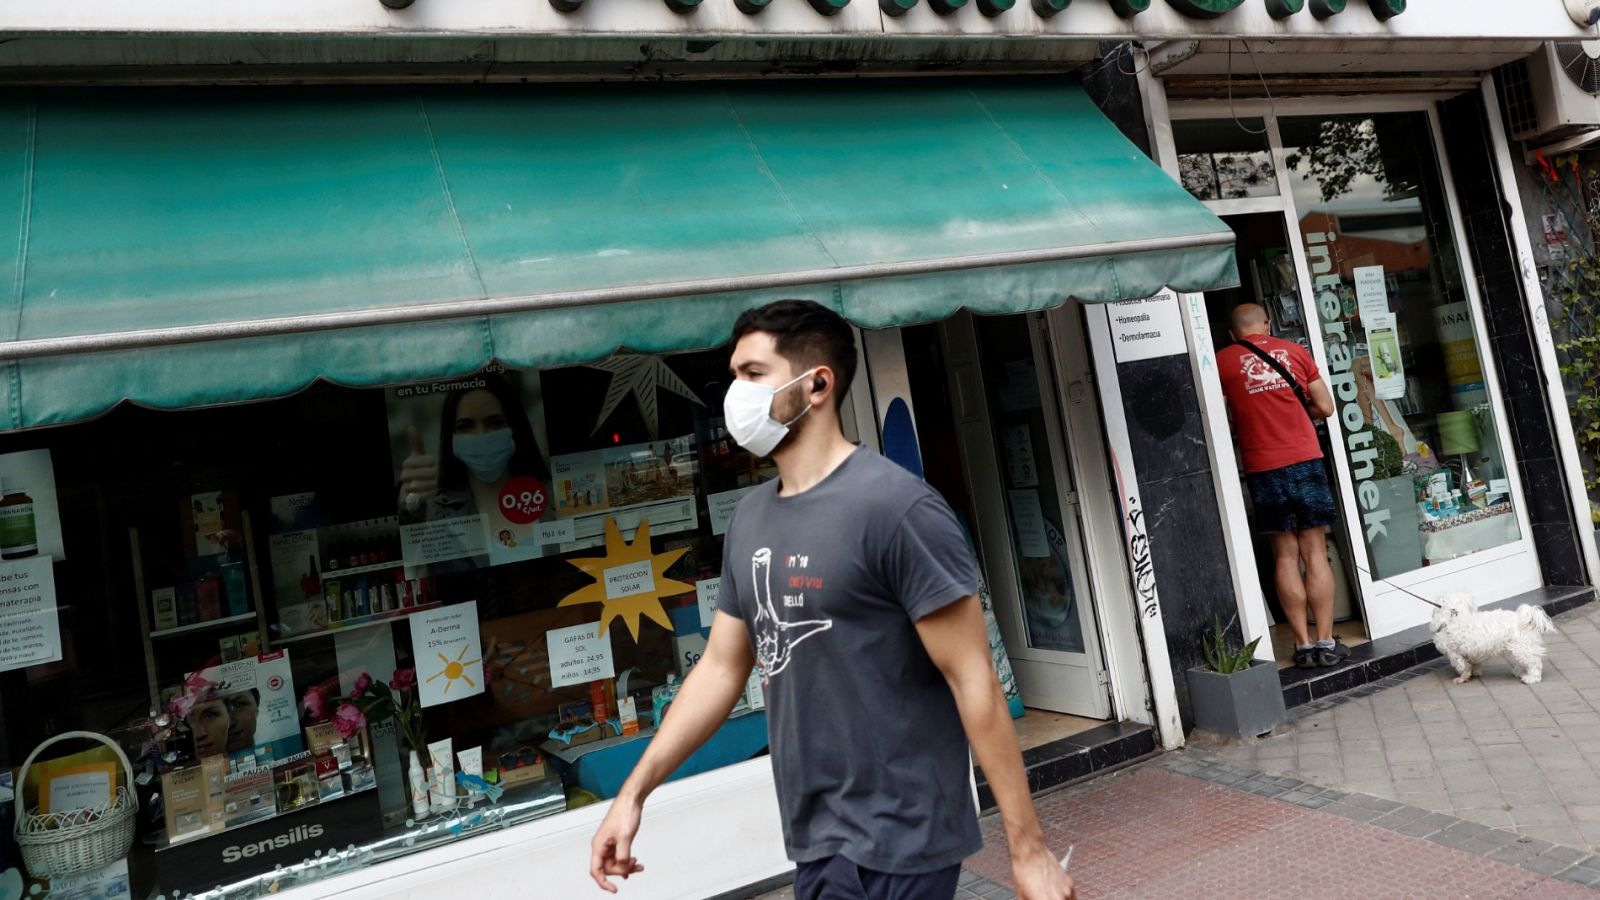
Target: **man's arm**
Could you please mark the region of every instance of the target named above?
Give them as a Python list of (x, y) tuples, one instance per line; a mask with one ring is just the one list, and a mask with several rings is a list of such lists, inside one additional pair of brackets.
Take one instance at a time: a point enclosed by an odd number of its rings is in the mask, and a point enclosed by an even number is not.
[(1334, 401), (1326, 381), (1319, 378), (1308, 385), (1307, 390), (1312, 402), (1311, 414), (1320, 419), (1326, 419), (1332, 416), (1335, 410)]
[(1073, 884), (1046, 845), (1026, 781), (1016, 735), (994, 667), (980, 604), (977, 596), (967, 596), (917, 620), (916, 627), (923, 645), (947, 681), (955, 699), (967, 738), (994, 794), (1003, 818), (1019, 900), (1070, 900), (1075, 896)]
[(615, 893), (617, 889), (607, 876), (627, 877), (644, 869), (631, 855), (631, 844), (638, 829), (645, 798), (721, 727), (745, 687), (755, 661), (743, 622), (720, 609), (716, 614), (704, 654), (683, 683), (678, 694), (634, 770), (622, 787), (591, 844), (591, 876), (602, 889)]

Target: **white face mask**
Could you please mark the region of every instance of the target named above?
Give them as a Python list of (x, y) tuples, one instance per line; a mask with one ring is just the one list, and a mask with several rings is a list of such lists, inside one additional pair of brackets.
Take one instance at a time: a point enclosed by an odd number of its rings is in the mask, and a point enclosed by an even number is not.
[(451, 447), (455, 455), (482, 483), (494, 483), (503, 475), (516, 449), (515, 440), (509, 427), (479, 434), (454, 434)]
[(815, 367), (777, 388), (745, 380), (736, 380), (730, 386), (724, 398), (725, 428), (740, 446), (759, 457), (767, 457), (789, 433), (789, 427), (812, 409), (809, 403), (797, 416), (787, 422), (777, 422), (771, 415), (774, 397), (778, 393), (815, 373)]

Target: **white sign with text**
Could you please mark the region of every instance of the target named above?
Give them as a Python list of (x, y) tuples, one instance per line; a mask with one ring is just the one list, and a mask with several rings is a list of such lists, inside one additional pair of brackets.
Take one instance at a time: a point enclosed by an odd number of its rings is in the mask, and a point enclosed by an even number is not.
[(726, 533), (735, 510), (741, 499), (760, 485), (756, 485), (708, 495), (707, 502), (714, 536)]
[(615, 677), (614, 663), (612, 658), (610, 635), (598, 635), (598, 622), (547, 631), (547, 645), (552, 687), (562, 687)]
[(647, 559), (632, 563), (603, 569), (603, 579), (608, 600), (615, 600), (641, 594), (651, 594), (655, 592), (655, 585), (652, 559)]
[(485, 691), (484, 668), (481, 651), (478, 613), (476, 600), (414, 613), (409, 619), (420, 701), (425, 708), (479, 695)]
[(1175, 293), (1166, 289), (1149, 298), (1108, 304), (1108, 317), (1116, 360), (1120, 363), (1184, 354), (1187, 350), (1181, 306)]
[(696, 583), (696, 591), (701, 627), (711, 627), (714, 620), (717, 604), (720, 593), (721, 577), (702, 579)]
[(37, 556), (24, 559), (0, 562), (0, 672), (62, 660), (62, 653), (52, 558), (47, 556)]

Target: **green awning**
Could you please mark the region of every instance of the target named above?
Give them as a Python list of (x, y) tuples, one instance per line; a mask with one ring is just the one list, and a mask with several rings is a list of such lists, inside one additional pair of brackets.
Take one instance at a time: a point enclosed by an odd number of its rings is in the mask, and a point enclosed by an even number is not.
[(0, 266), (1, 430), (93, 417), (125, 399), (164, 409), (285, 396), (320, 378), (361, 387), (460, 374), (496, 359), (518, 368), (591, 361), (622, 347), (653, 353), (719, 345), (739, 309), (782, 296), (813, 297), (870, 329), (940, 319), (958, 309), (1003, 312), (1149, 296), (1164, 286), (1200, 291), (1237, 283), (1230, 231), (1119, 134), (1074, 83), (1064, 80), (923, 80), (381, 89), (45, 92), (0, 102), (0, 238), (16, 248)]

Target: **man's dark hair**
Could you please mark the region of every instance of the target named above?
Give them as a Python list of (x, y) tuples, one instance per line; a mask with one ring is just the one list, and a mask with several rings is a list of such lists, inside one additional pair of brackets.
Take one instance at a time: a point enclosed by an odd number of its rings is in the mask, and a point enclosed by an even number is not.
[(743, 312), (734, 324), (731, 341), (735, 343), (751, 332), (764, 332), (773, 335), (776, 352), (790, 362), (797, 372), (824, 365), (831, 369), (836, 378), (834, 398), (836, 409), (840, 406), (853, 380), (857, 364), (857, 353), (853, 331), (847, 321), (831, 309), (810, 300), (786, 299)]

